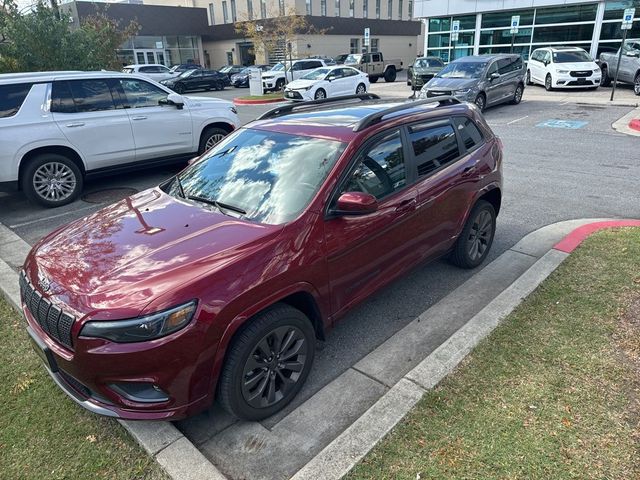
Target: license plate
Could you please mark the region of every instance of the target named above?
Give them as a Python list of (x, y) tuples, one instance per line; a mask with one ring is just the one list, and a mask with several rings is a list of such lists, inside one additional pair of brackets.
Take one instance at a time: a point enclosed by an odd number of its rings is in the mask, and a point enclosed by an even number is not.
[(584, 83), (586, 82), (586, 78), (578, 78), (578, 82), (580, 83)]
[(57, 372), (57, 365), (54, 357), (51, 351), (35, 334), (29, 327), (28, 331), (33, 349), (40, 358), (51, 372)]

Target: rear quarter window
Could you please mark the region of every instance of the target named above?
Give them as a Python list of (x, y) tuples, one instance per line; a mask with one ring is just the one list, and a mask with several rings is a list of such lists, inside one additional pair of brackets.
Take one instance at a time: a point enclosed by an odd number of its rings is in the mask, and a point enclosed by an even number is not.
[(30, 84), (18, 84), (0, 85), (0, 118), (4, 118), (13, 116), (18, 112), (31, 88), (33, 84), (29, 83)]
[(483, 144), (484, 140), (483, 136), (480, 130), (470, 118), (466, 117), (456, 117), (453, 121), (465, 147), (467, 151), (471, 151)]
[(428, 175), (441, 168), (454, 162), (460, 155), (457, 140), (453, 127), (449, 124), (444, 125), (430, 126), (415, 125), (409, 128), (409, 135), (413, 151), (417, 164), (419, 178)]

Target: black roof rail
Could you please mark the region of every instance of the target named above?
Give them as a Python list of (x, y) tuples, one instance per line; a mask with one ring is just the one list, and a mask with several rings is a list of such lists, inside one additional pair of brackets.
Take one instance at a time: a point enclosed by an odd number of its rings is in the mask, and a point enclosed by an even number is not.
[(438, 102), (439, 106), (460, 104), (461, 102), (453, 96), (440, 96), (405, 103), (383, 110), (370, 114), (363, 118), (354, 126), (353, 131), (357, 132), (379, 122), (384, 117), (390, 114), (413, 108), (419, 106)]
[(303, 109), (326, 104), (351, 100), (357, 100), (364, 101), (381, 99), (378, 95), (370, 93), (363, 94), (341, 96), (316, 100), (304, 102), (305, 103), (292, 103), (271, 109), (258, 117), (257, 120), (263, 120), (277, 117), (291, 113), (297, 109)]

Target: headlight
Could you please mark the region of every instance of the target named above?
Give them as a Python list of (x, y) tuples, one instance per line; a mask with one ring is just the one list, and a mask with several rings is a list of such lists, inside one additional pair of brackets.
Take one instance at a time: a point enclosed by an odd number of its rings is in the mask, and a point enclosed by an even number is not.
[(594, 73), (596, 74), (601, 73), (601, 69), (599, 68), (597, 68), (593, 70), (593, 74)]
[(558, 70), (557, 73), (560, 74), (567, 74), (570, 72), (567, 70)]
[(464, 95), (468, 94), (471, 90), (470, 88), (468, 89), (455, 90), (453, 93), (455, 95)]
[(427, 91), (423, 89), (424, 90), (421, 90), (418, 96), (419, 99), (424, 99), (428, 98), (427, 95)]
[(159, 338), (182, 329), (190, 322), (196, 309), (196, 301), (194, 300), (188, 303), (160, 312), (134, 319), (111, 321), (91, 321), (86, 323), (80, 332), (80, 336), (108, 339), (118, 343), (126, 343), (147, 341)]

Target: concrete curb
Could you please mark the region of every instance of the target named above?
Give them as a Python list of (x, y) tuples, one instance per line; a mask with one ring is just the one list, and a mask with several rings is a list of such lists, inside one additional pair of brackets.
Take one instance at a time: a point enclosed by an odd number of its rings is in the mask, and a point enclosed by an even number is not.
[(631, 127), (631, 122), (637, 121), (640, 123), (637, 119), (640, 118), (640, 107), (633, 110), (612, 124), (612, 128), (617, 131), (624, 134), (640, 137), (640, 130)]
[[(420, 399), (423, 393), (434, 387), (456, 367), (476, 345), (490, 334), (498, 325), (507, 316), (551, 274), (588, 235), (602, 229), (623, 226), (640, 226), (640, 221), (607, 221), (581, 225), (573, 230), (538, 260), (514, 282), (407, 374), (356, 421), (293, 476), (291, 480), (333, 479), (338, 480), (348, 473), (393, 427), (398, 424)], [(513, 248), (519, 245), (529, 248), (536, 245), (528, 245), (528, 237), (540, 237), (547, 226), (525, 237)], [(559, 246), (569, 251), (560, 251)]]

